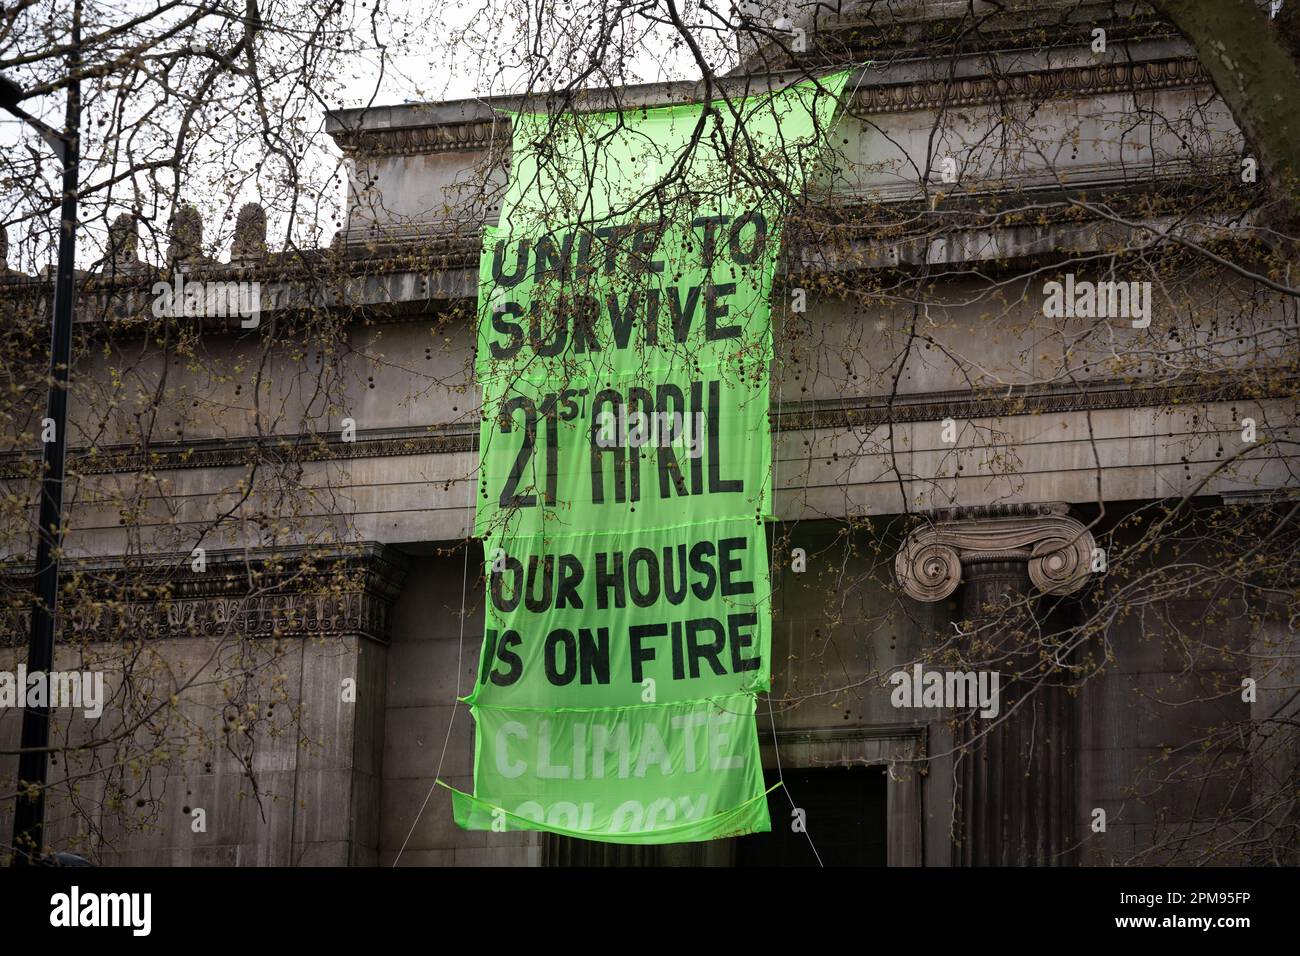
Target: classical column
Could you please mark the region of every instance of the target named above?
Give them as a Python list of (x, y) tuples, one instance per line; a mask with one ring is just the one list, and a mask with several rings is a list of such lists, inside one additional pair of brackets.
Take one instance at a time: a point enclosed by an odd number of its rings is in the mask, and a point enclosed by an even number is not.
[(957, 836), (952, 859), (956, 865), (1059, 865), (1068, 862), (1073, 820), (1072, 701), (1066, 688), (1070, 677), (1050, 638), (1041, 595), (1066, 595), (1081, 588), (1089, 576), (1095, 542), (1083, 524), (1067, 516), (1064, 504), (959, 509), (935, 514), (932, 523), (912, 531), (896, 558), (896, 574), (907, 595), (928, 602), (946, 599), (960, 587), (961, 653), (971, 667), (999, 672), (999, 714), (992, 718), (981, 717), (973, 707), (959, 712), (957, 776)]

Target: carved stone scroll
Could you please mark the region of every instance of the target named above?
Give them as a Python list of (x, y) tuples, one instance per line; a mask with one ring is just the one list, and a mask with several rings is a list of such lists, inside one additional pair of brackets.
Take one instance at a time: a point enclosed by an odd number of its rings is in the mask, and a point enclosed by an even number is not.
[(1065, 504), (964, 509), (937, 514), (934, 522), (911, 532), (896, 556), (895, 573), (906, 594), (919, 601), (934, 602), (950, 596), (962, 581), (962, 565), (979, 561), (1002, 560), (1026, 560), (1031, 583), (1045, 594), (1064, 595), (1081, 589), (1089, 575), (1096, 543), (1090, 531), (1079, 521), (1067, 515)]

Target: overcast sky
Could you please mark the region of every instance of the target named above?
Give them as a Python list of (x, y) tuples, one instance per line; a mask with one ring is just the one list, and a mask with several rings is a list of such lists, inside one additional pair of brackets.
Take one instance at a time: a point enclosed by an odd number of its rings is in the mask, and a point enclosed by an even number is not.
[[(333, 89), (319, 91), (331, 108), (438, 101), (519, 92), (540, 59), (554, 69), (539, 86), (563, 86), (566, 72), (586, 60), (599, 22), (610, 11), (604, 0), (579, 0), (569, 4), (534, 0), (453, 0), (427, 5), (392, 3), (375, 8), (372, 0), (348, 0), (344, 20), (356, 28), (349, 36), (359, 49), (345, 58)], [(662, 22), (665, 0), (622, 23), (618, 36), (627, 54), (608, 57), (609, 82), (650, 82), (699, 78), (699, 68), (672, 30)], [(331, 208), (314, 207), (302, 216), (302, 243), (329, 242), (345, 194), (338, 151), (323, 133), (324, 106), (308, 102), (303, 118), (309, 146), (304, 158), (304, 177), (324, 188)], [(199, 205), (205, 219), (205, 238), (221, 245), (218, 254), (224, 257), (233, 211), (242, 202), (262, 200), (254, 168), (258, 149), (250, 144), (242, 165), (238, 146), (215, 146), (211, 155), (228, 164), (242, 184), (232, 196), (204, 196), (202, 182), (190, 182), (187, 198)], [(53, 216), (44, 225), (22, 219), (11, 196), (5, 212), (10, 218), (11, 265), (31, 271), (52, 260)], [(49, 196), (55, 195), (57, 169), (46, 147), (15, 119), (0, 118), (0, 148), (40, 159)], [(113, 22), (123, 22), (155, 7), (153, 0), (85, 0)], [(77, 260), (85, 268), (103, 249), (105, 212), (101, 207), (99, 223), (86, 222)], [(140, 177), (115, 190), (107, 218), (142, 202), (140, 196), (154, 185)], [(705, 32), (700, 37), (716, 69), (727, 69), (732, 38), (729, 31)], [(64, 97), (58, 94), (27, 101), (25, 107), (51, 124), (62, 126)], [(700, 7), (700, 0), (678, 0), (678, 9), (687, 23), (720, 27), (717, 17)], [(143, 215), (151, 221), (155, 232), (168, 211), (145, 195)], [(94, 155), (88, 140), (82, 180), (91, 178)], [(276, 236), (280, 224), (272, 213), (269, 236), (272, 248), (282, 247)], [(67, 0), (42, 0), (25, 15), (38, 18), (46, 5)], [(158, 262), (161, 254), (156, 243), (152, 249), (142, 248), (143, 257)], [(262, 32), (260, 43), (276, 43), (275, 29)], [(538, 10), (544, 18), (541, 43), (536, 43)], [(569, 50), (556, 38), (559, 33), (570, 35)], [(274, 3), (263, 0), (268, 19), (274, 15)], [(112, 155), (114, 143), (102, 147), (97, 156)], [(535, 53), (531, 64), (524, 62), (524, 49)], [(183, 6), (171, 12), (179, 17), (189, 8)], [(600, 86), (600, 76), (586, 83)]]
[[(487, 24), (498, 1), (438, 4), (434, 10), (413, 10), (405, 3), (384, 4), (377, 13), (369, 0), (351, 0), (348, 20), (359, 28), (350, 37), (361, 50), (344, 56), (342, 70), (332, 77), (337, 87), (319, 91), (330, 106), (362, 106), (469, 97), (509, 81), (493, 75), (482, 52), (466, 55), (462, 34), (476, 34), (475, 23)], [(30, 272), (53, 260), (53, 215), (45, 216), (45, 223), (22, 220), (22, 210), (12, 208), (17, 192), (8, 197), (10, 265)], [(341, 208), (345, 195), (337, 150), (323, 131), (324, 106), (307, 102), (304, 125), (311, 145), (304, 162), (309, 176), (321, 181), (335, 178), (329, 190), (336, 208)], [(20, 120), (0, 112), (0, 147), (15, 156), (38, 162), (50, 196), (56, 195), (57, 167), (47, 146)], [(78, 265), (85, 269), (101, 254), (105, 233), (103, 217), (96, 220), (90, 202), (83, 204), (77, 252)], [(154, 0), (88, 0), (116, 24), (154, 9)], [(60, 93), (26, 100), (22, 107), (51, 126), (62, 128), (66, 98)], [(199, 205), (205, 217), (205, 240), (229, 241), (215, 236), (212, 220), (220, 215), (215, 204), (204, 205), (203, 186), (195, 181), (187, 190), (187, 197)], [(226, 212), (244, 202), (262, 200), (255, 180), (244, 185), (233, 198), (221, 202)], [(82, 183), (99, 178), (92, 170), (96, 157), (105, 153), (88, 140), (83, 146)], [(320, 239), (327, 242), (333, 231), (333, 215), (317, 215)], [(8, 72), (26, 88), (38, 81), (21, 67)], [(233, 172), (244, 172), (236, 149), (223, 157)], [(32, 47), (29, 39), (25, 47), (11, 46), (9, 56), (20, 56)], [(159, 249), (141, 248), (144, 258), (159, 261)], [(278, 222), (272, 212), (269, 231), (274, 249)], [(275, 29), (262, 32), (260, 43), (275, 43)], [(122, 188), (122, 210), (109, 210), (109, 217), (125, 209), (130, 198)], [(82, 129), (93, 128), (94, 118), (85, 114)], [(251, 155), (259, 151), (253, 146), (244, 152)], [(459, 45), (463, 55), (451, 54)]]

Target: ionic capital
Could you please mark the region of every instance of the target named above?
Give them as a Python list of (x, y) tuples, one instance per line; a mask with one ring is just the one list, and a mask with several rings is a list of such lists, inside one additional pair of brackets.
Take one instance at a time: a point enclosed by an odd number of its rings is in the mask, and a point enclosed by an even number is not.
[(911, 531), (895, 558), (895, 573), (906, 594), (917, 600), (928, 602), (940, 601), (953, 593), (961, 582), (963, 565), (989, 561), (1027, 561), (1030, 581), (1043, 594), (1067, 595), (1081, 588), (1089, 576), (1096, 542), (1089, 530), (1079, 521), (1068, 516), (1064, 504), (1021, 506), (998, 506), (958, 509), (937, 513), (932, 523)]

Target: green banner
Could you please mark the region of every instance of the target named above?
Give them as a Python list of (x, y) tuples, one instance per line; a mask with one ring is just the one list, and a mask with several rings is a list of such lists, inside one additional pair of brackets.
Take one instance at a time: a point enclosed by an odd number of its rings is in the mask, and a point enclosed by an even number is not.
[(481, 263), (476, 373), (484, 391), (476, 524), (487, 562), (487, 613), (477, 686), (467, 699), (476, 724), (473, 795), (452, 791), (456, 821), (469, 829), (536, 829), (613, 842), (664, 843), (711, 839), (770, 829), (754, 718), (757, 694), (770, 688), (770, 586), (765, 526), (772, 512), (769, 369), (773, 350), (768, 303), (785, 215), (823, 143), (847, 73), (744, 99), (606, 113), (515, 114), (512, 173), (497, 229), (487, 229)]

